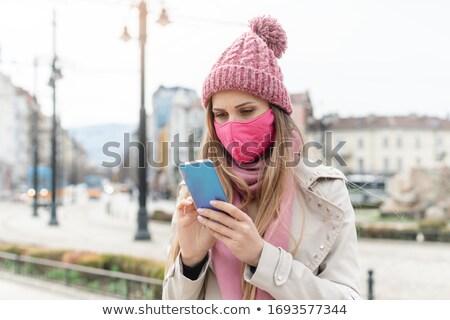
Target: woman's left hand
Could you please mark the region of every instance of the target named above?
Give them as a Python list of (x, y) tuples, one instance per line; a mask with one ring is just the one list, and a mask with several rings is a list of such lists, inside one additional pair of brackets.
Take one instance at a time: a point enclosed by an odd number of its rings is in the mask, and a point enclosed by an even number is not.
[[(222, 241), (229, 249), (237, 259), (251, 266), (257, 266), (259, 261), (264, 244), (264, 241), (259, 234), (255, 225), (252, 220), (248, 215), (232, 204), (221, 201), (211, 201), (212, 206), (223, 212), (202, 208), (197, 209), (199, 222), (205, 226), (212, 234), (216, 239)], [(228, 215), (223, 213), (224, 212), (228, 213)]]

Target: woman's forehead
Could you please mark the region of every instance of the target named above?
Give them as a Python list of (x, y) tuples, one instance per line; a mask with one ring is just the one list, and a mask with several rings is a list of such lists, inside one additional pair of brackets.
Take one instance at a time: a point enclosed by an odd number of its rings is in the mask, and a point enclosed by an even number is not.
[(233, 108), (242, 104), (249, 102), (259, 104), (265, 104), (265, 101), (253, 95), (237, 90), (224, 90), (226, 91), (221, 91), (213, 95), (212, 100), (212, 104), (214, 108)]

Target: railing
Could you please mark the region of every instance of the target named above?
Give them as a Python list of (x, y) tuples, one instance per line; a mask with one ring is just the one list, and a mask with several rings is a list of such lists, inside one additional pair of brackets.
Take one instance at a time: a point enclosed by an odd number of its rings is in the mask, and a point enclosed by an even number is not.
[(162, 289), (162, 280), (124, 273), (77, 265), (51, 260), (3, 252), (0, 252), (0, 270), (4, 270), (27, 276), (82, 289), (91, 292), (123, 299), (161, 299)]
[(374, 271), (371, 269), (369, 269), (368, 272), (368, 300), (373, 300), (375, 299), (374, 294), (374, 276), (373, 278)]

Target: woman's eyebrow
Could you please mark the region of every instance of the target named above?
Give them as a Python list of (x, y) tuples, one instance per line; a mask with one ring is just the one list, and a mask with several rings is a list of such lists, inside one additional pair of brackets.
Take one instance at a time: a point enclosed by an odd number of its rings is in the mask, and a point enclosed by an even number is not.
[[(235, 106), (235, 108), (238, 108), (244, 106), (248, 104), (255, 103), (252, 101), (248, 101), (246, 102), (245, 102)], [(212, 110), (215, 111), (225, 111), (225, 109), (213, 107)]]

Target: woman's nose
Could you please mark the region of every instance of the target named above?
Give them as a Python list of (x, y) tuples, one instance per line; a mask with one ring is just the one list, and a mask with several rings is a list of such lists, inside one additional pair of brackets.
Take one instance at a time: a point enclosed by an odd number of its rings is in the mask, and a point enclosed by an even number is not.
[(229, 114), (227, 121), (227, 122), (234, 121), (238, 120), (235, 114)]

